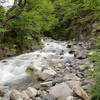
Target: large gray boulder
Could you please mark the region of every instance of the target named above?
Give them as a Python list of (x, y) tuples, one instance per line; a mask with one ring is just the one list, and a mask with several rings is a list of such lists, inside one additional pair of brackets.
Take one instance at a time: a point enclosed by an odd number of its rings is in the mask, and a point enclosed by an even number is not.
[(57, 84), (49, 89), (49, 94), (51, 94), (55, 96), (58, 100), (65, 100), (65, 98), (72, 95), (72, 91), (69, 86), (65, 83), (59, 83), (61, 84)]

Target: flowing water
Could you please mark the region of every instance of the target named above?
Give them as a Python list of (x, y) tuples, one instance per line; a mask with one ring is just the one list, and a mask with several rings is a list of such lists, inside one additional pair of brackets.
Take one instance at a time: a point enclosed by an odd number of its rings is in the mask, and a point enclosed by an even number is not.
[(68, 53), (69, 49), (67, 47), (67, 42), (60, 41), (56, 41), (51, 39), (45, 38), (46, 39), (42, 39), (41, 41), (44, 45), (45, 46), (41, 49), (34, 52), (28, 53), (23, 54), (18, 56), (5, 59), (0, 61), (0, 84), (2, 85), (8, 83), (19, 82), (20, 80), (24, 80), (24, 79), (29, 76), (28, 75), (26, 72), (26, 68), (32, 63), (34, 63), (34, 65), (39, 71), (43, 66), (47, 66), (49, 64), (50, 60), (52, 60), (56, 61), (60, 63), (62, 63), (66, 62), (66, 59), (75, 56), (73, 55)]
[[(0, 85), (4, 85), (10, 83), (8, 84), (16, 83), (20, 83), (20, 82), (25, 80), (27, 79), (29, 84), (29, 76), (26, 72), (27, 67), (30, 66), (31, 63), (35, 65), (34, 66), (39, 70), (44, 66), (48, 66), (50, 62), (50, 60), (58, 61), (56, 62), (62, 63), (66, 62), (66, 58), (69, 58), (74, 56), (68, 53), (69, 49), (67, 47), (67, 42), (57, 41), (51, 39), (45, 38), (40, 41), (44, 44), (44, 48), (36, 51), (34, 52), (23, 54), (18, 56), (5, 59), (0, 61)], [(0, 4), (4, 7), (5, 10), (7, 10), (13, 5), (14, 1), (15, 0), (0, 0)]]

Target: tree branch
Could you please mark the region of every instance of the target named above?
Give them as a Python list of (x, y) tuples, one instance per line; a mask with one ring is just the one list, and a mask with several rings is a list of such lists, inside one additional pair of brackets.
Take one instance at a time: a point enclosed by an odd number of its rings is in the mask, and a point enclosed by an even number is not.
[[(26, 4), (26, 1), (28, 0), (23, 0), (25, 1), (21, 0), (16, 1), (18, 0), (14, 0), (14, 4), (8, 11), (6, 15), (6, 19), (3, 23), (3, 26), (5, 26), (8, 21), (12, 19), (16, 18), (22, 13), (24, 8)], [(9, 16), (7, 15), (14, 10), (18, 5), (19, 7), (19, 11), (17, 11), (17, 13), (13, 15)], [(17, 2), (18, 2), (18, 3), (17, 4)]]

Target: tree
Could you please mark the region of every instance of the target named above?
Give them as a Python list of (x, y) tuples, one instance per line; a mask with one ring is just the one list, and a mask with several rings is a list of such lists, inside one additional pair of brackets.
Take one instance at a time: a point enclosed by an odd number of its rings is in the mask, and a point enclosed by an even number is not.
[[(5, 30), (7, 22), (12, 19), (14, 19), (17, 18), (18, 16), (21, 15), (22, 12), (23, 12), (24, 8), (25, 7), (26, 3), (27, 0), (14, 0), (14, 3), (12, 7), (8, 11), (4, 12), (4, 9), (2, 7), (0, 7), (0, 11), (1, 11), (1, 13), (3, 13), (1, 14), (2, 16), (0, 16), (0, 18), (2, 18), (3, 17), (3, 19), (1, 19), (1, 21), (0, 21), (0, 28), (3, 29), (0, 31), (0, 35), (1, 37), (0, 37), (0, 43), (3, 39), (4, 38), (4, 30)], [(13, 11), (16, 9), (17, 9), (16, 13), (12, 14)], [(6, 15), (4, 16), (4, 15)], [(3, 14), (3, 15), (2, 14)], [(3, 30), (3, 31), (2, 31)]]

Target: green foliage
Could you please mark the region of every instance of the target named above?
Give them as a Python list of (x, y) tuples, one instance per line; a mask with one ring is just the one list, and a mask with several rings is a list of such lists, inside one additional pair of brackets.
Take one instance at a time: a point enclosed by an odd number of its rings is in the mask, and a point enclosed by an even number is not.
[(79, 19), (79, 21), (82, 25), (83, 24), (87, 22), (92, 19), (92, 16), (86, 16), (83, 18)]
[(84, 0), (84, 6), (89, 9), (91, 9), (100, 8), (99, 5), (100, 7), (100, 0)]
[[(83, 24), (84, 25), (86, 24), (94, 18), (92, 17), (100, 18), (100, 11), (99, 13), (100, 7), (100, 0), (27, 0), (27, 1), (26, 5), (21, 14), (21, 15), (14, 19), (9, 20), (3, 28), (3, 23), (6, 19), (5, 12), (2, 6), (0, 6), (0, 32), (3, 32), (5, 37), (4, 40), (8, 38), (8, 37), (12, 38), (14, 37), (9, 34), (12, 33), (13, 33), (14, 36), (17, 44), (21, 43), (22, 40), (26, 37), (27, 37), (28, 43), (31, 44), (32, 42), (31, 36), (30, 38), (30, 33), (31, 33), (36, 36), (45, 33), (46, 36), (58, 36), (63, 39), (68, 39), (69, 35), (70, 37), (70, 32), (72, 32), (74, 26), (78, 26)], [(9, 16), (13, 15), (20, 10), (19, 6), (18, 6), (10, 13), (8, 13), (8, 17)], [(78, 31), (74, 34), (78, 34), (80, 32)], [(36, 44), (35, 42), (32, 44)], [(28, 34), (29, 32), (29, 35), (25, 35)], [(33, 40), (36, 41), (38, 40)], [(74, 25), (73, 23), (74, 21)], [(39, 36), (38, 38), (40, 38)], [(10, 39), (9, 41), (11, 41)], [(82, 32), (83, 34), (83, 31)]]
[(2, 6), (0, 6), (0, 24), (4, 18), (4, 10)]
[[(89, 92), (91, 97), (95, 100), (100, 100), (100, 48), (95, 50), (97, 52), (93, 54), (90, 58), (91, 61), (96, 61), (95, 64), (95, 70), (89, 73), (88, 76), (89, 77), (93, 80), (94, 83), (91, 85), (88, 91)], [(97, 39), (95, 39), (96, 41), (95, 45), (98, 46), (100, 46), (100, 37), (97, 37)]]
[[(39, 34), (48, 33), (46, 34), (47, 36), (49, 32), (50, 33), (57, 31), (56, 33), (61, 36), (65, 38), (66, 37), (69, 35), (72, 28), (71, 20), (76, 20), (77, 23), (82, 23), (80, 24), (88, 23), (93, 17), (94, 16), (98, 16), (99, 19), (100, 15), (99, 11), (100, 5), (100, 0), (27, 0), (27, 3), (21, 15), (19, 16), (15, 19), (9, 20), (6, 25), (6, 29), (10, 31), (15, 31), (17, 34), (17, 32), (21, 34), (24, 33), (28, 32), (26, 33), (31, 32), (35, 34)], [(0, 7), (0, 15), (1, 23), (4, 19), (4, 11), (2, 7)], [(8, 13), (9, 16), (14, 14), (19, 11), (19, 7), (17, 6), (15, 10), (13, 10), (10, 14)], [(2, 30), (3, 32), (5, 31), (3, 30)], [(90, 13), (93, 12), (95, 13)]]
[(19, 29), (29, 31), (33, 31), (37, 33), (43, 33), (45, 31), (49, 31), (54, 28), (54, 27), (58, 22), (59, 21), (55, 18), (54, 9), (53, 4), (48, 0), (42, 0), (44, 1), (38, 0), (31, 0), (27, 3), (26, 7), (23, 12), (18, 18), (8, 22), (7, 24), (8, 24), (9, 29)]

